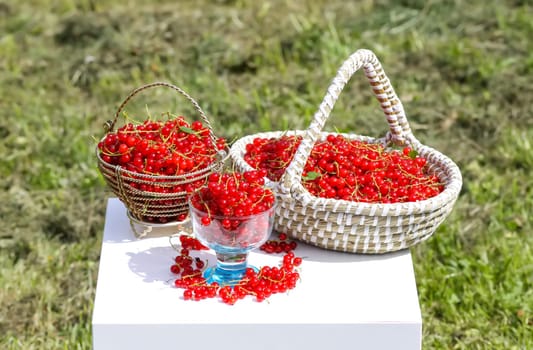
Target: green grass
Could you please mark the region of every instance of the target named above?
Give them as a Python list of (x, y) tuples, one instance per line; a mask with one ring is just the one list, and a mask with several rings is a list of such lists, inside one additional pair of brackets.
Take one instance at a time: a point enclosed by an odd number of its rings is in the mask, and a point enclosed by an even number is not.
[[(352, 2), (336, 0), (305, 2), (225, 0), (199, 1), (116, 2), (59, 0), (0, 1), (0, 218), (0, 349), (91, 349), (91, 318), (107, 190), (98, 173), (94, 155), (95, 140), (103, 136), (102, 124), (113, 116), (120, 102), (135, 87), (157, 80), (169, 81), (188, 91), (206, 111), (217, 134), (232, 140), (259, 131), (306, 128), (339, 66), (357, 48), (368, 48), (376, 52), (404, 105), (416, 137), (454, 159), (462, 170), (464, 186), (454, 211), (430, 240), (412, 249), (423, 319), (423, 349), (533, 349), (533, 230), (531, 216), (533, 209), (533, 139), (530, 98), (533, 92), (533, 9), (529, 1), (403, 1), (367, 0)], [(326, 127), (372, 136), (382, 136), (387, 126), (362, 74), (357, 74), (343, 93)], [(153, 114), (170, 110), (192, 116), (191, 106), (171, 91), (154, 90), (136, 98), (127, 108), (130, 115), (143, 115), (147, 103)]]

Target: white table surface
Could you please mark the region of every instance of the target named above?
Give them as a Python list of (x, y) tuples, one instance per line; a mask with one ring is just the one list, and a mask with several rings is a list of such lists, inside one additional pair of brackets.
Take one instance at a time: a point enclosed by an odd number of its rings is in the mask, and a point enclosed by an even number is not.
[[(134, 236), (123, 205), (117, 198), (110, 198), (108, 203), (92, 322), (94, 350), (176, 349), (188, 346), (195, 349), (306, 349), (378, 349), (413, 350), (421, 348), (422, 321), (411, 257), (409, 250), (378, 256), (349, 254), (323, 250), (299, 242), (295, 254), (304, 257), (300, 273), (301, 279), (296, 288), (284, 294), (277, 294), (260, 303), (249, 297), (232, 306), (224, 304), (218, 298), (199, 301), (183, 301), (182, 290), (173, 287), (174, 276), (169, 269), (177, 252), (170, 246), (168, 237), (138, 239)], [(254, 250), (248, 259), (254, 266), (277, 265), (281, 260), (281, 255), (272, 255)], [(211, 251), (193, 252), (213, 264), (216, 259)]]

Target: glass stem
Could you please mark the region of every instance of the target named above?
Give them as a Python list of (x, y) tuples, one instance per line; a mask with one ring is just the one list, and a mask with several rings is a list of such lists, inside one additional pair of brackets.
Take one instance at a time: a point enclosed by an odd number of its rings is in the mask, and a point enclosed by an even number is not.
[(243, 273), (246, 268), (247, 264), (247, 259), (248, 253), (222, 253), (216, 252), (217, 262), (217, 269), (229, 272), (237, 272), (242, 271)]
[(216, 252), (217, 262), (216, 267), (206, 270), (204, 277), (207, 279), (208, 283), (217, 282), (221, 285), (233, 285), (242, 279), (248, 266), (247, 261), (248, 253), (220, 253)]

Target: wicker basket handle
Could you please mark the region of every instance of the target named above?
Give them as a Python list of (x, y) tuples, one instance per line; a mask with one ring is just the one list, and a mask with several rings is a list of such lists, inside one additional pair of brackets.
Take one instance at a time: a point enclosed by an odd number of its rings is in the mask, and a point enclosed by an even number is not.
[(378, 100), (385, 115), (390, 129), (384, 139), (385, 143), (418, 145), (419, 143), (413, 135), (408, 123), (402, 104), (395, 92), (378, 59), (371, 50), (361, 49), (355, 52), (343, 63), (329, 87), (325, 96), (313, 118), (312, 122), (306, 131), (292, 161), (280, 181), (281, 190), (287, 194), (295, 181), (299, 182), (305, 165), (312, 149), (322, 130), (340, 94), (350, 78), (362, 67), (375, 95)]
[(194, 99), (182, 89), (172, 84), (164, 82), (154, 82), (139, 87), (135, 89), (126, 97), (117, 110), (114, 116), (113, 120), (108, 121), (104, 126), (107, 132), (113, 131), (115, 125), (121, 113), (131, 99), (136, 95), (145, 90), (156, 87), (166, 87), (172, 89), (176, 91), (185, 97), (193, 106), (199, 113), (204, 125), (209, 129), (210, 133), (210, 138), (212, 142), (215, 149), (217, 149), (216, 138), (213, 132), (210, 122), (205, 113)]

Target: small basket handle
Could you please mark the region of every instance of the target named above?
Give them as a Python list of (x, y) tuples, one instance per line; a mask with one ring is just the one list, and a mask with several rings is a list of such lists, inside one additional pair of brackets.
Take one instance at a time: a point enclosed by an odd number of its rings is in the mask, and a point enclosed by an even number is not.
[(410, 128), (401, 102), (395, 92), (378, 59), (372, 51), (364, 49), (359, 49), (354, 53), (343, 63), (329, 87), (325, 96), (313, 118), (312, 122), (306, 131), (292, 161), (287, 168), (280, 181), (281, 190), (285, 193), (294, 192), (291, 188), (295, 183), (299, 183), (304, 168), (311, 151), (321, 132), (340, 94), (350, 79), (362, 67), (375, 95), (379, 102), (388, 122), (389, 130), (384, 138), (384, 142), (399, 145), (409, 144), (415, 146), (419, 145)]
[(204, 125), (209, 129), (211, 142), (212, 142), (215, 149), (217, 149), (216, 138), (213, 132), (210, 122), (205, 113), (196, 101), (188, 94), (180, 88), (172, 84), (164, 82), (154, 82), (139, 87), (133, 90), (124, 100), (118, 108), (114, 116), (113, 120), (106, 122), (104, 126), (107, 132), (112, 132), (120, 115), (120, 114), (128, 103), (134, 96), (143, 91), (151, 88), (163, 86), (172, 89), (176, 91), (185, 97), (193, 106), (199, 113)]

